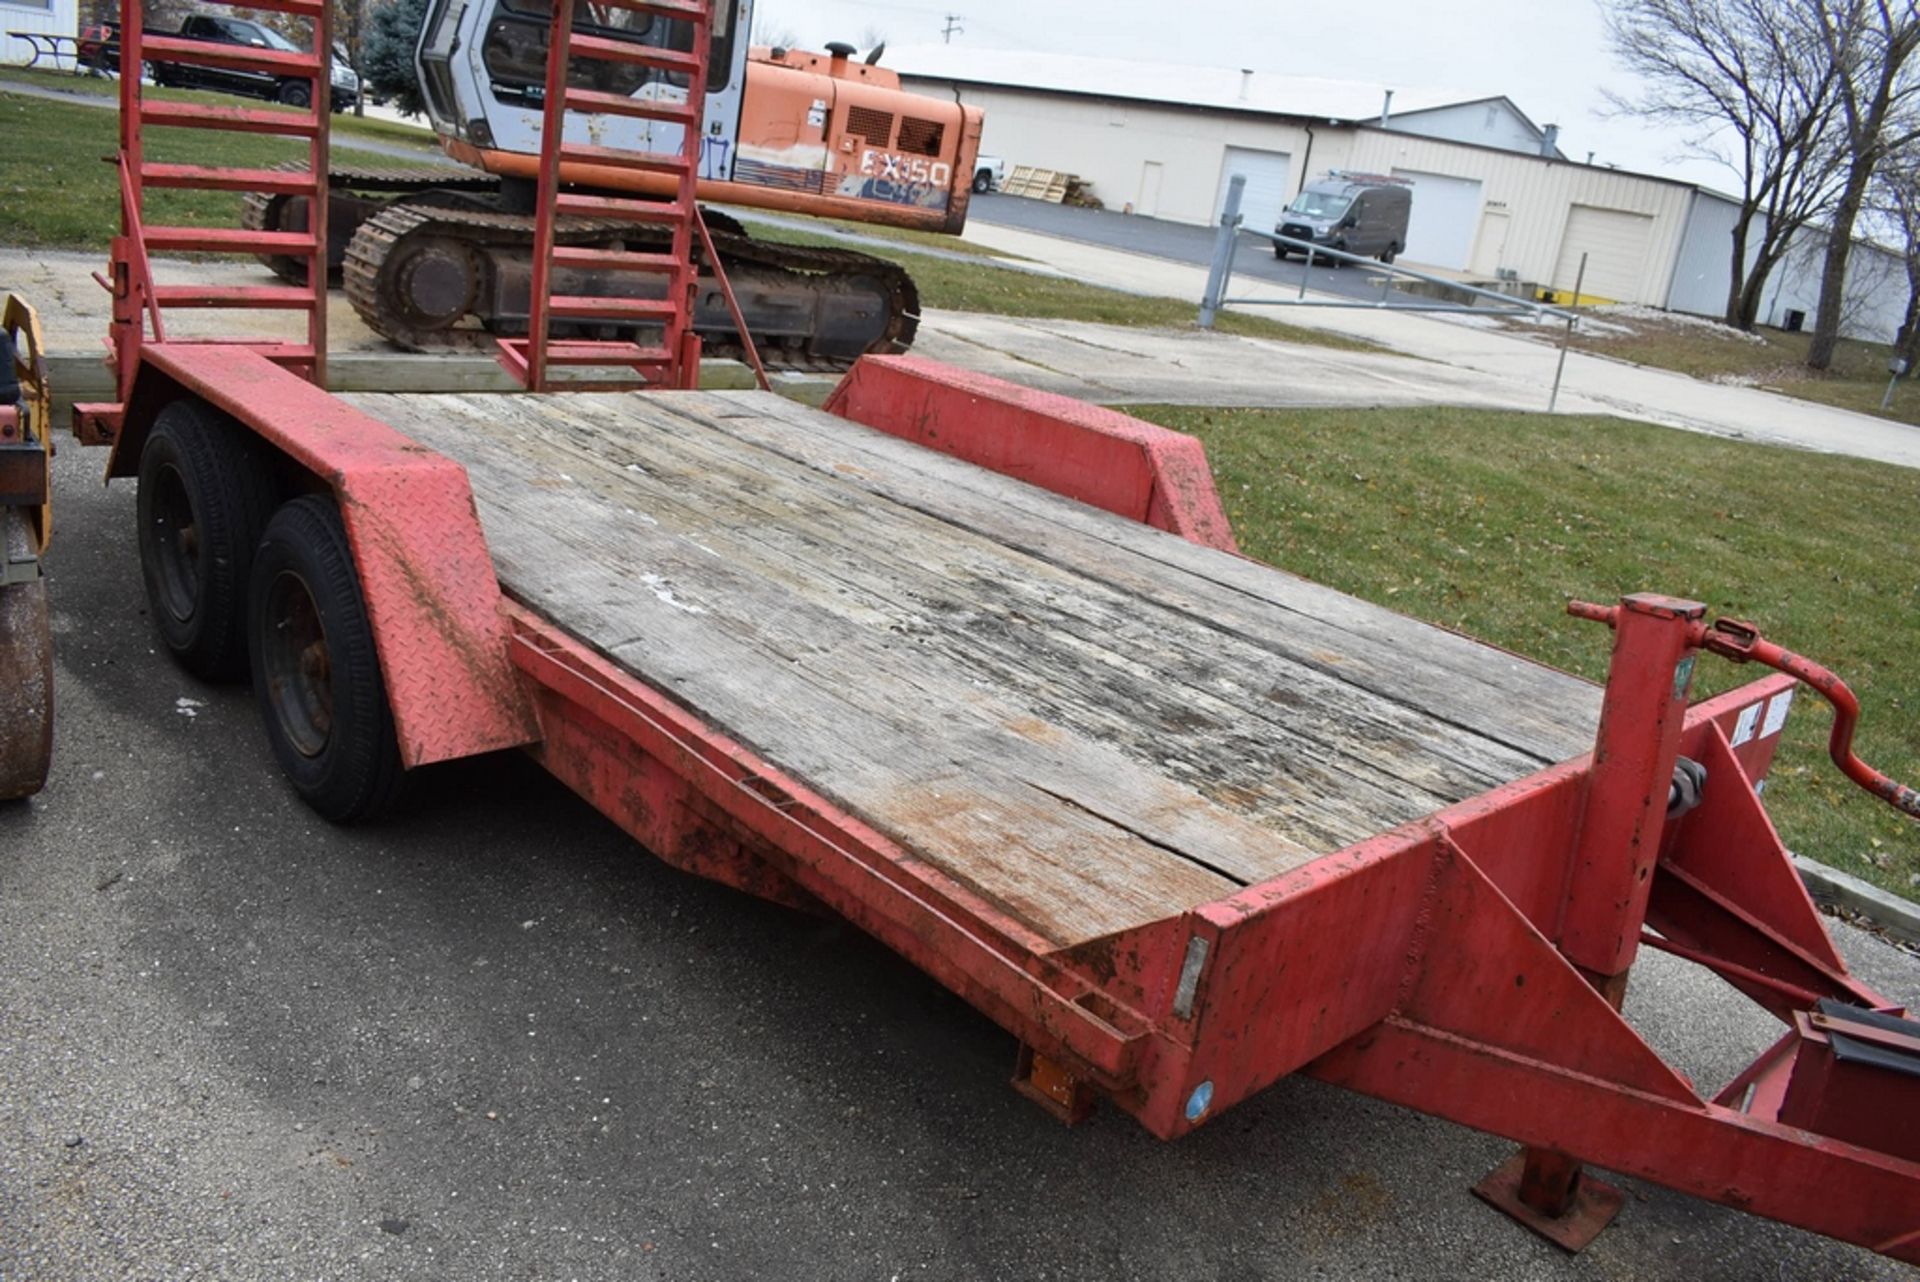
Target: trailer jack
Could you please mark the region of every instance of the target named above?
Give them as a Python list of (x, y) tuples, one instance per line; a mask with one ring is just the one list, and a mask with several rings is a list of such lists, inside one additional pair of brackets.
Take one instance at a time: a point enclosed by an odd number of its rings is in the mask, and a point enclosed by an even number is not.
[[(1614, 865), (1630, 872), (1625, 901), (1605, 901), (1570, 885), (1561, 948), (1615, 1010), (1621, 1008), (1632, 951), (1617, 948), (1629, 931), (1612, 933), (1617, 951), (1606, 957), (1590, 950), (1608, 926), (1626, 926), (1644, 943), (1707, 966), (1789, 1017), (1791, 1031), (1715, 1099), (1715, 1103), (1911, 1161), (1920, 1159), (1920, 1127), (1907, 1126), (1891, 1136), (1883, 1119), (1911, 1112), (1910, 1083), (1920, 1076), (1920, 1026), (1890, 1011), (1841, 1002), (1715, 951), (1687, 944), (1669, 926), (1658, 935), (1637, 927), (1663, 906), (1633, 887), (1656, 884), (1643, 841), (1630, 862)], [(1596, 819), (1596, 796), (1616, 815), (1612, 837), (1625, 833), (1622, 778), (1654, 766), (1620, 737), (1609, 751), (1609, 729), (1628, 722), (1665, 727), (1662, 708), (1683, 701), (1697, 650), (1773, 668), (1818, 691), (1835, 709), (1829, 753), (1842, 772), (1860, 787), (1910, 816), (1920, 817), (1920, 794), (1867, 765), (1851, 750), (1861, 706), (1849, 686), (1830, 669), (1764, 639), (1753, 624), (1732, 618), (1703, 623), (1704, 606), (1665, 598), (1631, 597), (1613, 607), (1570, 601), (1569, 615), (1608, 624), (1618, 636), (1581, 836)], [(1621, 1208), (1622, 1194), (1585, 1174), (1578, 1160), (1556, 1149), (1529, 1147), (1504, 1163), (1473, 1189), (1475, 1194), (1558, 1246), (1577, 1252), (1591, 1242)], [(1686, 757), (1674, 758), (1664, 817), (1669, 824), (1696, 806), (1704, 795), (1704, 770)], [(1631, 821), (1638, 839), (1659, 792), (1651, 788)]]

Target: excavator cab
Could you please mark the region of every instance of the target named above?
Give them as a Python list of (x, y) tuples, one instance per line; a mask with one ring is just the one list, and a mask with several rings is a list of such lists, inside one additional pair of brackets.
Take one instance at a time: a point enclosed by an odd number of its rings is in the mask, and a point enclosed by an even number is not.
[[(827, 53), (749, 48), (744, 35), (752, 14), (750, 0), (714, 0), (699, 172), (702, 199), (957, 234), (964, 224), (982, 118), (978, 108), (906, 92), (893, 70), (851, 58), (851, 46), (833, 45)], [(551, 7), (547, 0), (434, 0), (417, 50), (418, 67), (431, 122), (449, 156), (503, 177), (532, 178), (537, 170)], [(681, 21), (586, 3), (577, 8), (572, 29), (578, 35), (691, 52), (691, 28)], [(573, 87), (624, 96), (685, 102), (684, 75), (606, 59), (575, 59), (569, 70)], [(567, 142), (630, 150), (673, 151), (679, 147), (678, 124), (607, 114), (568, 118)], [(648, 192), (648, 179), (583, 165), (563, 165), (563, 178), (583, 188)]]
[[(838, 371), (863, 354), (905, 351), (917, 327), (919, 303), (912, 279), (898, 263), (850, 248), (789, 245), (756, 237), (708, 202), (958, 234), (964, 226), (982, 123), (980, 109), (904, 90), (896, 73), (835, 44), (824, 53), (748, 48), (752, 0), (711, 0), (704, 102), (688, 104), (695, 26), (669, 12), (685, 0), (665, 0), (652, 12), (583, 0), (573, 15), (571, 65), (569, 95), (587, 93), (587, 106), (565, 113), (558, 175), (571, 200), (604, 201), (593, 216), (562, 217), (555, 234), (569, 253), (553, 284), (561, 296), (656, 295), (613, 264), (664, 251), (667, 235), (657, 220), (633, 213), (635, 199), (675, 202), (680, 180), (675, 168), (631, 163), (634, 153), (682, 154), (685, 128), (699, 128), (694, 194), (743, 312), (733, 317), (717, 288), (699, 290), (692, 322), (710, 358), (742, 353), (744, 323), (769, 366)], [(531, 323), (536, 181), (539, 175), (552, 9), (549, 0), (432, 0), (415, 53), (427, 114), (444, 150), (471, 170), (334, 167), (329, 173), (327, 264), (367, 326), (402, 348), (418, 351), (493, 351), (496, 339), (524, 336)], [(303, 196), (252, 192), (243, 207), (244, 226), (256, 233), (303, 231), (307, 224)], [(624, 339), (635, 327), (602, 317), (564, 322), (550, 333), (562, 339)], [(265, 253), (262, 260), (290, 283), (306, 280), (305, 261)], [(648, 46), (660, 56), (621, 58), (618, 43)]]
[[(436, 0), (423, 27), (417, 58), (429, 118), (445, 149), (455, 158), (498, 175), (531, 176), (539, 153), (551, 7), (547, 0)], [(738, 35), (741, 0), (714, 0), (701, 157), (701, 180), (729, 180), (738, 132), (747, 47)], [(691, 29), (685, 22), (590, 3), (577, 6), (572, 28), (578, 34), (691, 53)], [(575, 58), (568, 79), (575, 88), (684, 103), (687, 91), (684, 74), (608, 60)], [(680, 124), (613, 115), (569, 119), (567, 141), (626, 150), (666, 152), (679, 149)]]

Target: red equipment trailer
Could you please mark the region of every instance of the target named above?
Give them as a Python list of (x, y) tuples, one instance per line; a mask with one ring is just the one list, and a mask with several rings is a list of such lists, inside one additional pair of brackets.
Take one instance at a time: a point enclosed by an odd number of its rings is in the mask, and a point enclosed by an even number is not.
[[(232, 672), (246, 655), (269, 736), (297, 791), (332, 818), (363, 818), (390, 797), (403, 769), (517, 745), (663, 859), (755, 894), (854, 921), (1009, 1029), (1022, 1043), (1016, 1085), (1068, 1121), (1104, 1097), (1165, 1139), (1183, 1135), (1295, 1071), (1501, 1134), (1530, 1146), (1479, 1191), (1564, 1246), (1590, 1239), (1619, 1200), (1578, 1165), (1590, 1161), (1915, 1262), (1920, 1250), (1920, 1027), (1847, 973), (1758, 797), (1798, 680), (1836, 705), (1835, 761), (1911, 815), (1920, 801), (1851, 756), (1855, 703), (1834, 675), (1689, 602), (1648, 595), (1572, 611), (1616, 633), (1604, 689), (1239, 557), (1197, 442), (1105, 411), (906, 357), (863, 359), (819, 412), (761, 393), (550, 391), (515, 396), (328, 394), (313, 383), (325, 346), (166, 341), (145, 326), (191, 293), (152, 287), (147, 247), (257, 249), (142, 227), (138, 152), (122, 160), (127, 225), (113, 252), (119, 400), (75, 410), (81, 439), (113, 445), (109, 476), (139, 476), (143, 562), (163, 640), (200, 672)], [(1703, 1096), (1618, 1014), (1632, 962), (1644, 943), (1704, 965), (1783, 1021), (1782, 1038), (1736, 1079)], [(1735, 692), (1694, 703), (1690, 678), (1700, 654), (1779, 670)], [(538, 331), (508, 357), (519, 370), (543, 368)], [(686, 15), (690, 0), (618, 0), (644, 12)], [(300, 121), (324, 161), (325, 100)], [(261, 128), (255, 113), (226, 112), (195, 127)], [(124, 120), (142, 120), (139, 85), (122, 80)], [(323, 29), (320, 0), (280, 0)], [(231, 289), (205, 291), (208, 305), (245, 305)]]

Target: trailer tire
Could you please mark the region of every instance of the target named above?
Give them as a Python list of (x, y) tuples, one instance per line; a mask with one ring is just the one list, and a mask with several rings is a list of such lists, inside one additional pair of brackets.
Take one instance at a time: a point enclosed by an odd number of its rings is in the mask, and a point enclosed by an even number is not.
[(245, 613), (249, 571), (254, 549), (275, 505), (275, 481), (265, 446), (252, 432), (199, 400), (182, 398), (164, 407), (157, 415), (140, 457), (137, 503), (138, 541), (143, 578), (155, 627), (168, 651), (188, 670), (211, 681), (239, 680), (246, 672)]
[(335, 504), (325, 495), (306, 495), (284, 504), (267, 525), (253, 561), (247, 614), (255, 698), (274, 754), (301, 799), (330, 822), (346, 824), (377, 818), (397, 798), (404, 771), (373, 634), (345, 529)]

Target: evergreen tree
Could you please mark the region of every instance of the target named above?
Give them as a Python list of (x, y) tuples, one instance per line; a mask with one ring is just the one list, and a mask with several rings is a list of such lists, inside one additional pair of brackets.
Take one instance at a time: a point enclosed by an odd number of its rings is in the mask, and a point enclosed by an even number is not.
[(424, 109), (414, 59), (415, 48), (427, 16), (428, 0), (376, 0), (371, 6), (361, 52), (361, 72), (366, 92), (388, 99), (395, 108), (406, 114), (420, 114)]

